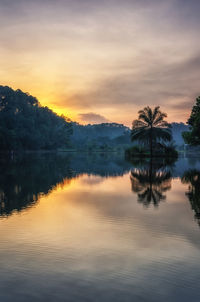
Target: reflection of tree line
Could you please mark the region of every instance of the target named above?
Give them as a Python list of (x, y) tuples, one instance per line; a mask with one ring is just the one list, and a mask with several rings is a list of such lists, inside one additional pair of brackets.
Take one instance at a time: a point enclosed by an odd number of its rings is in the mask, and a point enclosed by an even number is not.
[(192, 169), (185, 172), (182, 178), (182, 183), (187, 184), (188, 184), (188, 191), (186, 192), (186, 196), (187, 196), (190, 202), (192, 210), (195, 212), (195, 218), (198, 222), (198, 223), (200, 227), (200, 171), (195, 169)]
[(84, 156), (70, 155), (65, 153), (59, 154), (46, 153), (48, 154), (43, 154), (33, 155), (29, 154), (20, 158), (11, 157), (5, 158), (5, 155), (0, 157), (0, 168), (2, 172), (0, 176), (0, 216), (7, 216), (13, 213), (13, 211), (20, 211), (35, 204), (41, 196), (47, 195), (59, 185), (65, 185), (73, 178), (85, 173), (95, 175), (99, 175), (103, 177), (122, 175), (130, 169), (130, 165), (122, 160), (117, 158), (113, 161), (108, 155), (100, 154), (88, 157)]
[(70, 160), (71, 166), (72, 166), (74, 171), (79, 174), (86, 174), (99, 176), (104, 177), (109, 177), (122, 176), (130, 171), (132, 164), (124, 160), (123, 156), (110, 152), (107, 153), (89, 153), (75, 154), (71, 156)]
[[(73, 157), (48, 154), (40, 156), (30, 156), (20, 159), (5, 159), (0, 158), (0, 167), (2, 172), (0, 175), (0, 216), (7, 216), (13, 213), (13, 211), (20, 211), (35, 204), (41, 196), (49, 194), (53, 190), (59, 185), (65, 184), (73, 178), (85, 173), (96, 175), (100, 175), (103, 177), (122, 175), (128, 171), (130, 166), (122, 160), (112, 160), (109, 158), (105, 158), (101, 155), (96, 158), (85, 159), (82, 157)], [(165, 200), (167, 191), (171, 189), (172, 169), (172, 163), (160, 162), (157, 160), (148, 162), (143, 161), (131, 163), (136, 167), (131, 172), (131, 179), (132, 189), (138, 196), (138, 201), (148, 207), (151, 204), (158, 206), (161, 201)], [(196, 170), (188, 170), (181, 179), (183, 184), (188, 184), (188, 191), (186, 194), (195, 213), (195, 217), (200, 225), (200, 171)]]
[(73, 175), (68, 163), (65, 158), (54, 156), (49, 156), (42, 157), (37, 158), (33, 158), (30, 156), (25, 159), (16, 161), (10, 160), (1, 160), (0, 165), (2, 172), (0, 176), (0, 215), (5, 216), (10, 215), (14, 211), (20, 211), (26, 208), (34, 205), (41, 196), (46, 195), (52, 191), (58, 184), (62, 184), (66, 178), (71, 179)]

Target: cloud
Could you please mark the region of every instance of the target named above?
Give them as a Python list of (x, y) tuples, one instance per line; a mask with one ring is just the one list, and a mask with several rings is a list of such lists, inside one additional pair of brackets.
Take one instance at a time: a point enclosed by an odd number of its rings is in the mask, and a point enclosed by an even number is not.
[(182, 99), (182, 106), (188, 104), (188, 99), (192, 99), (193, 102), (195, 96), (199, 95), (200, 91), (199, 83), (200, 73), (200, 55), (195, 55), (181, 61), (167, 63), (161, 60), (155, 60), (153, 57), (145, 67), (141, 63), (141, 70), (137, 70), (137, 76), (135, 72), (135, 66), (129, 67), (128, 70), (122, 71), (112, 75), (108, 78), (96, 83), (92, 89), (84, 94), (76, 94), (72, 97), (74, 106), (79, 106), (84, 107), (88, 106), (107, 107), (113, 106), (124, 107), (128, 107), (132, 105), (153, 105), (166, 104), (166, 102), (172, 102), (172, 107), (177, 107), (172, 101), (179, 99), (180, 104), (179, 109), (181, 105), (180, 99)]
[[(1, 29), (0, 62), (1, 66), (0, 75), (3, 85), (7, 85), (27, 91), (38, 97), (41, 103), (64, 112), (71, 111), (75, 115), (79, 112), (97, 112), (103, 116), (106, 109), (107, 119), (129, 123), (142, 105), (161, 105), (165, 111), (173, 111), (176, 116), (180, 115), (189, 108), (196, 96), (200, 94), (199, 80), (200, 76), (200, 43), (199, 36), (200, 26), (199, 17), (200, 1), (194, 0), (189, 1), (185, 0), (95, 0), (21, 0), (17, 1), (9, 0), (0, 0), (0, 21)], [(91, 117), (79, 115), (83, 120)]]
[(83, 122), (88, 123), (96, 124), (97, 123), (104, 123), (111, 122), (103, 116), (102, 115), (90, 112), (91, 113), (81, 113), (78, 115), (80, 120)]

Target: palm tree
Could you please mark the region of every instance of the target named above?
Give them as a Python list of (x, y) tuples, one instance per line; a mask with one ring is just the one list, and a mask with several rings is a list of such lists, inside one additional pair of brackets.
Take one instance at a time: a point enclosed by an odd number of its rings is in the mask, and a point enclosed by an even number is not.
[(148, 145), (150, 149), (150, 154), (152, 158), (153, 152), (153, 145), (159, 142), (166, 142), (171, 141), (172, 137), (171, 133), (170, 126), (163, 118), (167, 117), (166, 113), (161, 112), (159, 106), (155, 107), (153, 110), (148, 106), (138, 112), (139, 116), (137, 120), (134, 120), (132, 126), (131, 137), (132, 141), (139, 141), (144, 144)]

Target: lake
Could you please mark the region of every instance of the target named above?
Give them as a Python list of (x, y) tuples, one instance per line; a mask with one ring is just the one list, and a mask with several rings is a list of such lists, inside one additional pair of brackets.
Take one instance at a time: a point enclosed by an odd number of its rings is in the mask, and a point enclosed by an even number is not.
[(168, 164), (157, 161), (149, 162), (137, 160), (133, 163), (126, 162), (122, 156), (110, 154), (95, 154), (78, 156), (74, 154), (44, 154), (35, 156), (29, 155), (19, 158), (2, 158), (0, 162), (1, 169), (0, 184), (0, 301), (104, 301), (146, 301), (150, 302), (199, 301), (200, 285), (200, 159), (180, 157), (177, 162)]

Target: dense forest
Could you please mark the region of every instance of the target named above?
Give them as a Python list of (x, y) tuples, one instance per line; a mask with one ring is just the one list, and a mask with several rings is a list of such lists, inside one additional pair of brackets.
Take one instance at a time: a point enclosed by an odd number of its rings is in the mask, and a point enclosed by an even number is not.
[(0, 150), (21, 150), (19, 149), (27, 150), (50, 149), (56, 149), (60, 147), (66, 147), (69, 142), (69, 137), (72, 132), (72, 124), (63, 116), (59, 116), (47, 107), (42, 107), (36, 98), (19, 90), (14, 91), (14, 90), (8, 87), (0, 86)]

